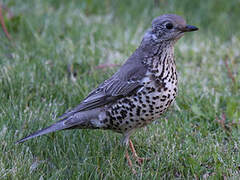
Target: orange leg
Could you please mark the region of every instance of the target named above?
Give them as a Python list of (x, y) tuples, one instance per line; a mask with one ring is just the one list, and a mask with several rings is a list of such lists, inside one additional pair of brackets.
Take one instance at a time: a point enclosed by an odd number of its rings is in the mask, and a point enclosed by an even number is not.
[(128, 162), (128, 164), (131, 168), (133, 173), (136, 174), (136, 172), (134, 168), (133, 169), (133, 165), (128, 153), (127, 148), (126, 151), (125, 155)]
[(140, 158), (137, 154), (133, 144), (131, 140), (129, 140), (129, 145), (131, 150), (133, 154), (133, 156), (137, 161), (140, 166), (143, 162), (144, 160), (144, 158)]

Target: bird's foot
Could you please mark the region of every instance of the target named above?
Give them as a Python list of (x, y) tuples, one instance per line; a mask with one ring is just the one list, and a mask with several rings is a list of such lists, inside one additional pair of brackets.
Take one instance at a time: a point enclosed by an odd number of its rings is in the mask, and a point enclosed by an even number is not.
[(142, 165), (145, 160), (148, 160), (148, 158), (142, 158), (138, 156), (135, 149), (133, 144), (131, 140), (129, 140), (129, 145), (131, 150), (133, 154), (133, 156), (139, 165)]
[(135, 157), (136, 161), (138, 164), (138, 165), (142, 165), (145, 160), (145, 158)]
[(136, 171), (133, 166), (132, 162), (130, 158), (127, 150), (126, 151), (125, 156), (128, 162), (129, 167), (132, 169), (133, 174), (136, 174)]
[[(141, 166), (144, 162), (145, 161), (150, 159), (146, 158), (142, 158), (138, 156), (135, 149), (133, 144), (131, 140), (126, 141), (128, 142), (130, 149), (132, 153), (133, 158), (135, 159), (137, 164)], [(125, 157), (126, 157), (128, 164), (131, 169), (134, 175), (135, 173), (136, 175), (136, 171), (133, 166), (132, 159), (131, 161), (130, 157), (128, 153), (128, 150), (126, 149)]]

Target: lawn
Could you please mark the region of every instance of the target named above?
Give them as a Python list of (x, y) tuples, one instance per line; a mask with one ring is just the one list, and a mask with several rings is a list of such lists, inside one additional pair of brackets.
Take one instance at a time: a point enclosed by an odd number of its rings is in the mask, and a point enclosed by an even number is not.
[[(125, 1), (103, 0), (64, 1), (50, 0), (2, 0), (4, 6), (3, 13), (5, 23), (12, 40), (7, 39), (2, 29), (0, 29), (0, 158), (0, 179), (161, 179), (240, 179), (240, 174), (240, 41), (239, 0), (214, 0), (208, 1), (186, 0)], [(179, 78), (179, 92), (176, 102), (162, 118), (145, 128), (138, 130), (132, 139), (140, 156), (151, 159), (140, 166), (134, 163), (137, 174), (133, 174), (124, 157), (124, 149), (120, 144), (121, 136), (110, 131), (94, 130), (78, 130), (57, 132), (16, 145), (16, 141), (25, 136), (56, 121), (58, 116), (70, 108), (75, 106), (94, 88), (104, 80), (111, 76), (139, 45), (145, 31), (150, 27), (152, 18), (165, 13), (174, 13), (183, 16), (189, 24), (199, 26), (199, 31), (187, 34), (175, 45), (175, 55)]]

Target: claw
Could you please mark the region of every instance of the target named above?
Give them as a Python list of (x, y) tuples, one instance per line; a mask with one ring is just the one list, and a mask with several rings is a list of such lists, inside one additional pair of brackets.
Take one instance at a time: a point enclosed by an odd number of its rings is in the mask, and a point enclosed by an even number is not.
[[(142, 165), (144, 161), (149, 160), (148, 158), (142, 158), (138, 156), (135, 149), (133, 144), (131, 140), (129, 138), (129, 146), (131, 151), (133, 155), (133, 157), (136, 161), (138, 165)], [(133, 164), (132, 161), (129, 156), (127, 149), (126, 150), (125, 156), (126, 158), (129, 166), (132, 170), (133, 174), (136, 174), (136, 170), (133, 168)]]
[(146, 158), (142, 158), (138, 156), (135, 149), (133, 144), (131, 140), (129, 140), (129, 145), (131, 150), (133, 154), (133, 156), (136, 160), (139, 165), (142, 165), (145, 159)]
[(133, 167), (132, 162), (130, 158), (127, 150), (126, 151), (125, 156), (128, 162), (129, 167), (131, 167), (133, 174), (136, 174), (136, 171)]

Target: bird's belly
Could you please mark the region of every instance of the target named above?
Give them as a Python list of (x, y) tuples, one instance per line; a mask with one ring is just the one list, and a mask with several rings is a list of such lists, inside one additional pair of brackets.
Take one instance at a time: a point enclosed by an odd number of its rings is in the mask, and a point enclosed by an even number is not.
[[(139, 97), (139, 99), (142, 99), (142, 102), (147, 105), (146, 106), (145, 110), (147, 111), (144, 113), (140, 113), (140, 116), (143, 117), (149, 121), (155, 120), (156, 119), (160, 117), (167, 109), (172, 103), (175, 99), (177, 92), (177, 86), (175, 82), (174, 83), (170, 82), (165, 82), (157, 87), (156, 83), (151, 81), (151, 82), (140, 91), (137, 93)], [(141, 95), (144, 94), (146, 95)]]
[(169, 82), (165, 82), (164, 85), (158, 86), (152, 81), (148, 81), (141, 89), (139, 89), (136, 93), (132, 95), (119, 100), (109, 108), (107, 114), (109, 118), (108, 124), (108, 129), (114, 130), (118, 132), (125, 132), (137, 128), (142, 127), (150, 123), (161, 116), (167, 109), (172, 103), (176, 97), (177, 89), (176, 83)]

